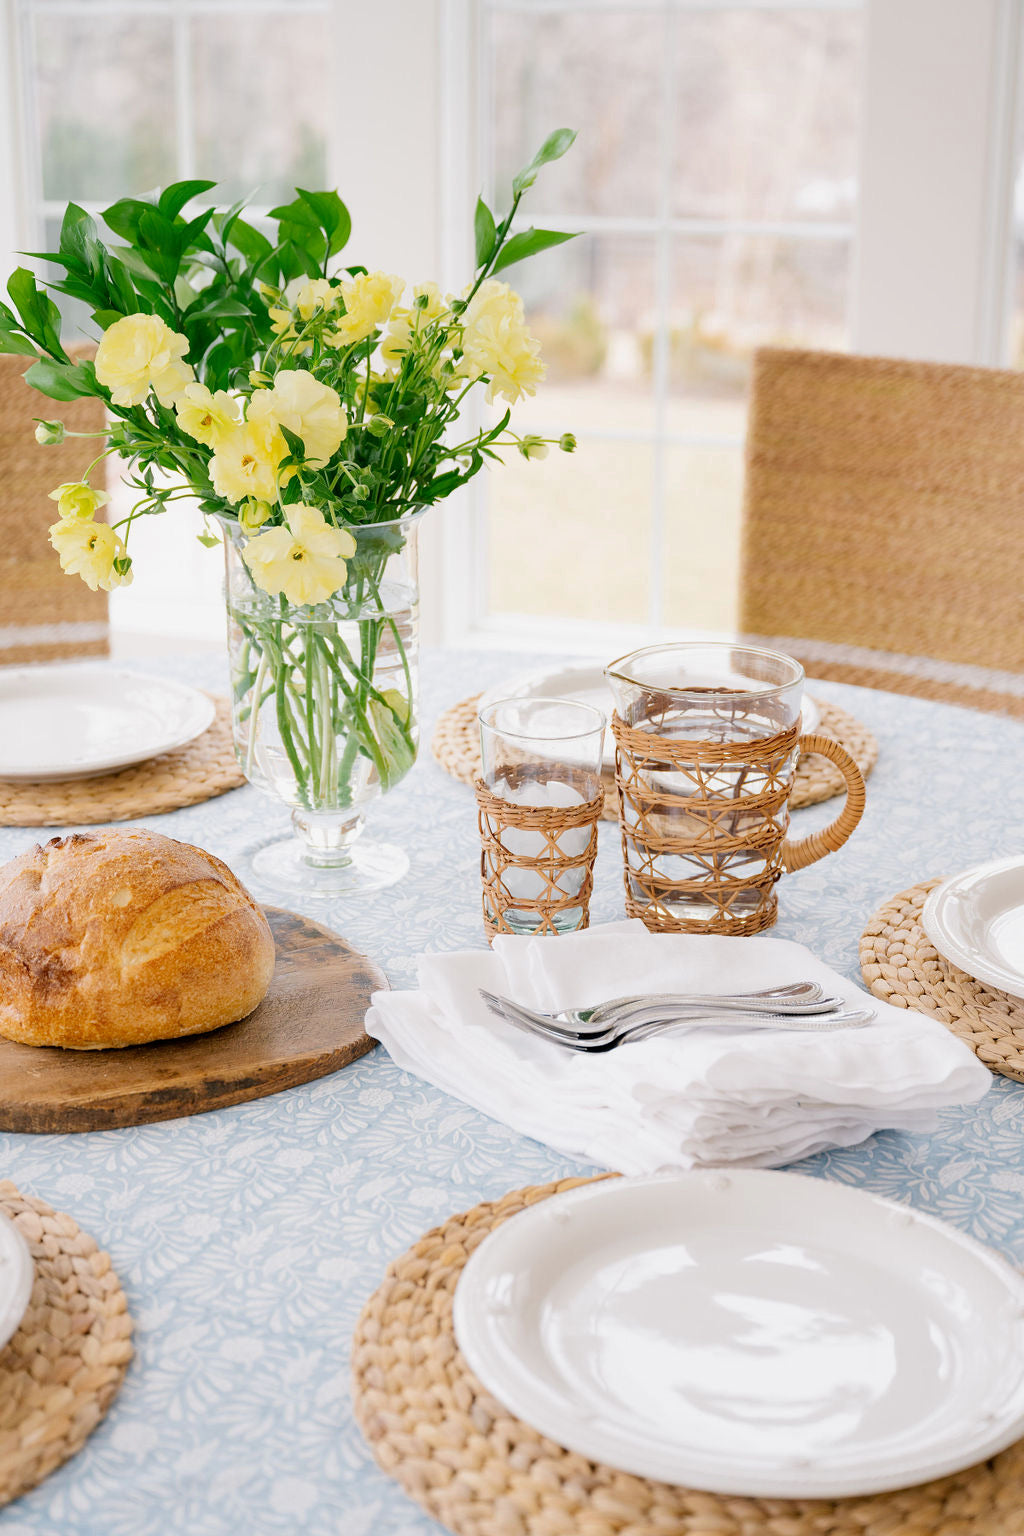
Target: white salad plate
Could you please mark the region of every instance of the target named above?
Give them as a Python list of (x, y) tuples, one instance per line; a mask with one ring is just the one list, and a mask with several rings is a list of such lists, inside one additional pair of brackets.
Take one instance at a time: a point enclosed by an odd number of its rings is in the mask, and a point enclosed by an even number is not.
[(804, 1498), (858, 1496), (915, 1485), (985, 1460), (1024, 1434), (1024, 1277), (985, 1247), (936, 1219), (861, 1190), (789, 1173), (745, 1169), (614, 1180), (586, 1185), (540, 1202), (495, 1229), (469, 1259), (454, 1293), (454, 1329), (468, 1366), (496, 1398), (533, 1428), (573, 1451), (630, 1473), (720, 1494)]
[(42, 781), (84, 778), (135, 764), (187, 744), (209, 727), (215, 716), (214, 702), (202, 692), (174, 682), (114, 668), (74, 664), (0, 668), (0, 779)]
[(5, 1215), (0, 1214), (0, 1350), (16, 1332), (28, 1306), (34, 1279), (34, 1266), (27, 1243), (15, 1226)]
[[(613, 696), (604, 676), (604, 668), (600, 663), (582, 662), (526, 673), (507, 680), (486, 691), (479, 701), (479, 708), (502, 699), (539, 697), (586, 703), (601, 710), (610, 717), (614, 704)], [(802, 705), (801, 730), (805, 733), (816, 731), (820, 723), (820, 709), (813, 699), (805, 697)], [(615, 759), (614, 741), (610, 727), (606, 731), (603, 755), (605, 767), (614, 769)]]
[(938, 953), (976, 979), (1019, 998), (1024, 998), (1024, 856), (1018, 855), (972, 868), (944, 882), (928, 895), (921, 916), (922, 927)]

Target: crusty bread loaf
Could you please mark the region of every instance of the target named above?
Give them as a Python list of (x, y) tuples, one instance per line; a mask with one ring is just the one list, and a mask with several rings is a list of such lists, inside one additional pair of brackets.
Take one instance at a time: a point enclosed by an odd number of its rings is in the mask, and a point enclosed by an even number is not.
[(197, 847), (142, 829), (75, 833), (38, 846), (0, 868), (0, 1034), (20, 1043), (82, 1049), (121, 1047), (208, 1031), (244, 1017), (262, 1001), (274, 969), (274, 942), (265, 916), (225, 863)]

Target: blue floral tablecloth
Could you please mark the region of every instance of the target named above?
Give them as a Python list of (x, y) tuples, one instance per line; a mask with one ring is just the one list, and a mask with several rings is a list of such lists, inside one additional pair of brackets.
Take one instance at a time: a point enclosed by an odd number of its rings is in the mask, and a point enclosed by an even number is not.
[[(0, 1174), (69, 1213), (111, 1253), (135, 1318), (137, 1356), (111, 1412), (80, 1454), (0, 1516), (4, 1536), (298, 1536), (423, 1536), (440, 1531), (375, 1467), (351, 1416), (348, 1380), (349, 1341), (358, 1312), (392, 1258), (441, 1217), (517, 1186), (586, 1170), (396, 1070), (381, 1049), (332, 1077), (236, 1108), (167, 1123), (79, 1136), (0, 1136)], [(880, 901), (914, 882), (1014, 851), (1024, 839), (1024, 725), (928, 702), (820, 683), (811, 691), (852, 711), (877, 732), (881, 749), (862, 826), (844, 851), (783, 882), (779, 934), (805, 942), (835, 968), (857, 977), (857, 938)], [(395, 986), (410, 985), (415, 956), (422, 950), (482, 946), (475, 811), (471, 792), (442, 773), (425, 749), (411, 777), (372, 811), (372, 830), (408, 846), (413, 866), (406, 882), (358, 907), (318, 906), (315, 914), (383, 964)], [(868, 1188), (935, 1213), (1024, 1264), (1024, 1088), (999, 1078), (979, 1107), (947, 1113), (933, 1137), (881, 1134), (862, 1147), (814, 1157), (800, 1171)], [(160, 831), (210, 848), (246, 878), (245, 850), (288, 824), (287, 812), (248, 788), (150, 821)], [(423, 665), (425, 741), (437, 711), (538, 658), (434, 652)], [(605, 827), (597, 874), (594, 920), (622, 915), (616, 831)], [(216, 689), (227, 682), (219, 659), (140, 666)], [(0, 858), (12, 857), (41, 838), (35, 831), (0, 830)], [(796, 831), (806, 832), (834, 815), (836, 803), (797, 814)]]

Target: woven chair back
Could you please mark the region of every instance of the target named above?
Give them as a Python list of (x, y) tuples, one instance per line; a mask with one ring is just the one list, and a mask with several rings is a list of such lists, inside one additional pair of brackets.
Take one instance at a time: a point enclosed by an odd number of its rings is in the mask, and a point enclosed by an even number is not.
[(798, 656), (812, 674), (1024, 715), (1024, 374), (999, 370), (765, 348), (756, 354), (747, 447), (740, 618), (743, 633), (768, 638)]
[[(0, 464), (3, 474), (3, 494), (0, 500), (0, 666), (108, 654), (108, 601), (105, 592), (92, 592), (80, 578), (65, 575), (48, 540), (48, 527), (58, 518), (57, 507), (47, 494), (60, 483), (78, 480), (102, 444), (72, 438), (59, 446), (42, 447), (34, 439), (35, 417), (62, 419), (71, 431), (96, 432), (104, 427), (104, 407), (98, 399), (52, 402), (27, 387), (22, 377), (32, 360), (18, 355), (0, 355)], [(102, 463), (89, 477), (96, 489), (104, 486)]]

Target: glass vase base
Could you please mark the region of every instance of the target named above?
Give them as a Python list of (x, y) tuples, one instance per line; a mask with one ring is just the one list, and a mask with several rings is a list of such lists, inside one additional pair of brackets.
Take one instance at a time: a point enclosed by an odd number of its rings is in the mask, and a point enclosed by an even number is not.
[(342, 864), (322, 864), (309, 862), (302, 842), (296, 836), (289, 836), (258, 849), (250, 860), (253, 873), (264, 885), (289, 893), (309, 897), (340, 898), (371, 893), (395, 884), (408, 873), (409, 857), (400, 846), (370, 840), (360, 841), (351, 849), (348, 861)]

